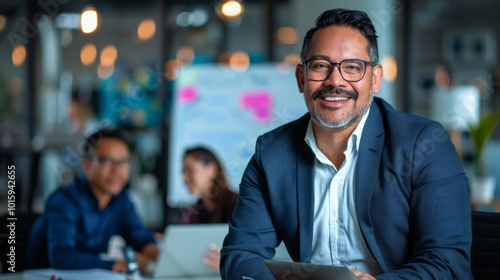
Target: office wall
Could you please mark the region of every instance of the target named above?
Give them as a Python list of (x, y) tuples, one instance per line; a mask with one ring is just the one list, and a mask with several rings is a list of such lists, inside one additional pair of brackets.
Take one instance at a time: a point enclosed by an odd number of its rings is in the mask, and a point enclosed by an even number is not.
[[(482, 91), (483, 103), (483, 110), (488, 109), (490, 105), (494, 103), (491, 99), (496, 95), (495, 86), (492, 82), (492, 74), (499, 71), (498, 62), (500, 55), (500, 50), (498, 46), (500, 35), (500, 18), (497, 13), (500, 8), (500, 2), (488, 0), (464, 1), (440, 0), (436, 1), (416, 1), (414, 7), (414, 32), (415, 36), (414, 55), (416, 67), (413, 82), (415, 104), (413, 104), (415, 112), (426, 115), (429, 107), (427, 99), (432, 89), (435, 85), (434, 76), (438, 64), (448, 69), (450, 74), (450, 84), (468, 84), (474, 81), (486, 89)], [(458, 53), (464, 54), (461, 58)]]

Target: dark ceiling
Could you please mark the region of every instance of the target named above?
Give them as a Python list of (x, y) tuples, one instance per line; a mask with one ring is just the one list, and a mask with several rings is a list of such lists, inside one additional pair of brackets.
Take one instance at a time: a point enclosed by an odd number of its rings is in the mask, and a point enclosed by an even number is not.
[[(135, 8), (146, 5), (155, 5), (159, 3), (159, 1), (164, 1), (166, 5), (207, 5), (215, 3), (218, 0), (60, 0), (46, 1), (26, 0), (22, 1), (16, 0), (0, 0), (0, 14), (9, 15), (19, 14), (25, 11), (28, 4), (34, 5), (34, 8), (43, 10), (39, 3), (58, 3), (57, 12), (79, 12), (86, 6), (90, 4), (94, 5), (99, 9), (103, 10), (108, 9), (126, 9)], [(246, 3), (265, 3), (269, 2), (276, 3), (286, 3), (290, 0), (242, 0)], [(50, 6), (49, 8), (53, 11), (54, 7)]]

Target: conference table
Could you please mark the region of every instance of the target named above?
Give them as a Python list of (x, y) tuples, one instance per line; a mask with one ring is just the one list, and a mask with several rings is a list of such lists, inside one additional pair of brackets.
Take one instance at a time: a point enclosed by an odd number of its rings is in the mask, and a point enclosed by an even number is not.
[[(23, 272), (5, 273), (0, 275), (0, 280), (85, 280), (89, 279), (98, 280), (128, 280), (125, 274), (102, 269), (76, 270), (67, 270), (45, 269), (37, 269), (35, 270), (27, 270)], [(141, 276), (140, 279), (134, 279), (137, 280), (211, 280), (221, 280), (220, 276), (216, 275), (210, 276), (190, 276), (176, 277), (154, 278), (145, 276)], [(492, 212), (500, 212), (500, 198), (497, 196), (491, 204), (474, 209), (474, 210)]]
[(496, 212), (500, 213), (500, 197), (495, 197), (493, 201), (490, 203), (486, 205), (483, 205), (475, 207), (472, 204), (471, 207), (476, 211), (492, 212)]
[[(113, 272), (108, 270), (100, 269), (76, 270), (67, 270), (45, 269), (36, 269), (34, 270), (28, 270), (21, 272), (19, 272), (0, 274), (0, 280), (86, 280), (90, 279), (95, 280), (128, 280), (126, 274)], [(193, 276), (154, 278), (143, 276), (133, 280), (209, 280), (221, 280), (220, 276), (215, 275), (213, 276)]]
[(500, 198), (495, 198), (495, 201), (494, 199), (492, 206), (493, 204), (493, 211), (498, 212), (500, 212)]

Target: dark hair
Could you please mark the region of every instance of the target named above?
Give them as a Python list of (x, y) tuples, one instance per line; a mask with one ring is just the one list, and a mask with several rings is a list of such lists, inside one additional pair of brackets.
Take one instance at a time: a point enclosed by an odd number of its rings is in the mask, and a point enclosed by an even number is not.
[(315, 26), (309, 30), (304, 38), (301, 54), (301, 60), (304, 62), (311, 46), (311, 40), (315, 32), (320, 29), (335, 25), (350, 27), (354, 28), (360, 31), (367, 40), (368, 42), (368, 51), (371, 61), (378, 64), (378, 45), (376, 32), (371, 20), (365, 12), (355, 10), (339, 9), (332, 9), (324, 12), (316, 19)]
[(211, 201), (215, 208), (215, 213), (216, 219), (221, 223), (224, 219), (224, 207), (227, 203), (227, 199), (229, 199), (230, 191), (228, 182), (226, 178), (225, 173), (219, 160), (213, 152), (207, 148), (201, 146), (197, 146), (186, 150), (183, 157), (192, 156), (196, 159), (201, 162), (205, 165), (211, 164), (215, 164), (217, 173), (212, 183), (211, 190)]
[(94, 88), (90, 89), (74, 88), (71, 93), (71, 102), (72, 102), (79, 105), (84, 107), (88, 110), (93, 114), (95, 114), (100, 111), (98, 110), (100, 109), (98, 99), (99, 94), (98, 90)]
[(112, 128), (102, 128), (88, 137), (86, 140), (84, 148), (84, 155), (87, 157), (91, 156), (96, 147), (100, 140), (110, 138), (112, 138), (120, 140), (128, 146), (128, 142), (126, 137), (125, 135), (121, 130)]

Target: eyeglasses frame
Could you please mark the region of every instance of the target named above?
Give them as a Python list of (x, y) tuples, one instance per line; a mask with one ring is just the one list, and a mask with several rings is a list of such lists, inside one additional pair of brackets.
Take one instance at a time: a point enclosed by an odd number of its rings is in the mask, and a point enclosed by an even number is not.
[[(367, 61), (359, 59), (345, 59), (341, 61), (338, 63), (331, 62), (330, 60), (323, 58), (313, 58), (304, 61), (303, 64), (305, 67), (305, 72), (306, 70), (308, 80), (313, 81), (321, 82), (325, 81), (330, 77), (332, 73), (335, 66), (337, 67), (341, 76), (345, 81), (350, 82), (356, 82), (360, 81), (364, 78), (366, 73), (367, 65), (371, 65), (372, 67), (377, 65), (378, 64), (372, 61)], [(331, 67), (325, 79), (319, 80), (314, 79), (310, 78), (308, 69), (307, 64), (314, 60), (323, 60), (329, 62), (333, 67)], [(340, 67), (341, 64), (345, 62), (346, 61), (355, 61), (362, 62), (364, 65), (364, 70), (363, 74), (360, 79), (356, 80), (349, 80), (345, 78)]]
[(89, 158), (92, 160), (97, 160), (97, 161), (101, 166), (110, 168), (116, 166), (122, 168), (128, 168), (130, 164), (130, 158), (120, 160), (116, 160), (112, 158), (105, 156), (100, 156), (94, 155)]

